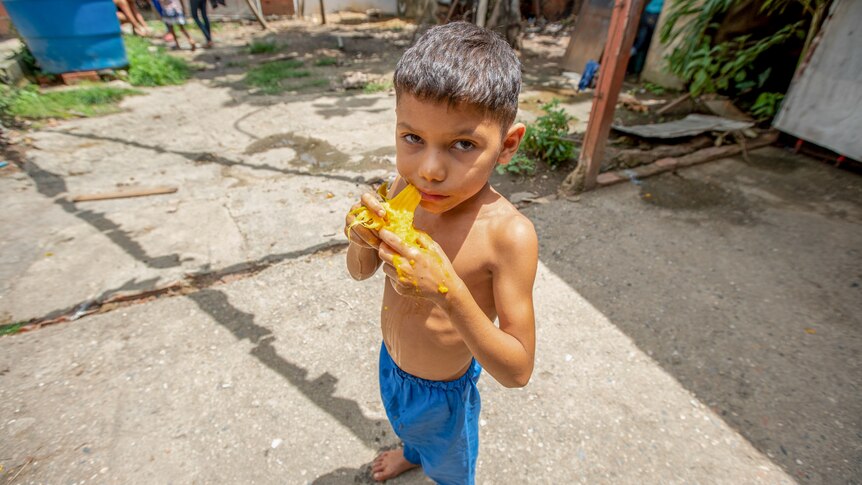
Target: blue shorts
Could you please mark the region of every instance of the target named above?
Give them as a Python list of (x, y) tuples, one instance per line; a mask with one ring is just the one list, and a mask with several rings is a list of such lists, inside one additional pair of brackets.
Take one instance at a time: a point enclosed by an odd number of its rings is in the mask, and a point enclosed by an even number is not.
[(405, 372), (395, 365), (384, 344), (381, 349), (379, 363), (379, 377), (382, 400), (389, 420), (397, 434), (404, 444), (404, 457), (412, 463), (420, 464), (426, 475), (438, 483), (455, 485), (474, 484), (476, 464), (478, 453), (478, 423), (481, 406), (480, 396), (476, 385), (481, 373), (481, 365), (474, 359), (468, 371), (461, 377), (452, 381), (433, 381), (419, 378)]

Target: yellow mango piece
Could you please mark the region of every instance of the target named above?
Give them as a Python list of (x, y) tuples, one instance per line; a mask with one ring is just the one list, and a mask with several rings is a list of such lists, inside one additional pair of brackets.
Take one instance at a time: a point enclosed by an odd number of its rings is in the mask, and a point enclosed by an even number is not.
[(417, 230), (413, 227), (414, 212), (421, 201), (421, 193), (413, 186), (408, 184), (397, 196), (390, 200), (384, 200), (381, 204), (387, 212), (383, 218), (364, 207), (357, 208), (353, 212), (355, 219), (352, 225), (361, 225), (367, 228), (377, 231), (384, 228), (396, 234), (409, 245), (422, 249), (419, 243), (420, 234), (425, 234), (421, 231)]
[[(416, 187), (409, 184), (391, 200), (385, 200), (385, 186), (377, 190), (384, 200), (381, 204), (386, 211), (386, 215), (381, 217), (363, 206), (356, 209), (352, 212), (355, 218), (351, 226), (360, 225), (372, 230), (378, 231), (385, 228), (398, 236), (407, 244), (424, 252), (428, 251), (420, 241), (424, 237), (431, 238), (424, 232), (413, 227), (414, 213), (421, 201), (421, 194)], [(405, 262), (402, 257), (396, 256), (393, 260), (400, 280), (405, 281), (406, 277), (401, 267)], [(448, 292), (448, 288), (440, 282), (438, 286), (438, 292), (444, 294)], [(412, 266), (416, 262), (411, 260), (406, 263)], [(414, 286), (419, 286), (415, 278), (412, 282)]]

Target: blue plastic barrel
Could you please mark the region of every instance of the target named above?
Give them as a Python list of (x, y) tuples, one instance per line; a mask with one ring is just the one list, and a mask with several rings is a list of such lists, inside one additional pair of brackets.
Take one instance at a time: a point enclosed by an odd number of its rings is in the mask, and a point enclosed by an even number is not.
[(128, 65), (115, 5), (112, 0), (3, 0), (12, 22), (30, 49), (42, 70), (52, 74), (123, 67)]

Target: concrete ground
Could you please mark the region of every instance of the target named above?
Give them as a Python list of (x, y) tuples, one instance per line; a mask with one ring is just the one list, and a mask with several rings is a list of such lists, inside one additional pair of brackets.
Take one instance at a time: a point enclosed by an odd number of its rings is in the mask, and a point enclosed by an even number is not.
[[(343, 214), (370, 182), (392, 172), (393, 97), (389, 94), (324, 93), (251, 103), (217, 80), (201, 79), (124, 100), (124, 112), (106, 117), (62, 122), (28, 134), (32, 141), (15, 167), (1, 168), (0, 317), (5, 323), (67, 314), (120, 294), (136, 294), (186, 281), (184, 289), (126, 304), (108, 304), (97, 314), (0, 339), (0, 477), (8, 483), (366, 483), (368, 463), (378, 450), (397, 445), (377, 397), (376, 358), (380, 343), (377, 322), (383, 278), (354, 283), (344, 270)], [(536, 369), (529, 387), (510, 391), (484, 376), (479, 483), (862, 483), (862, 405), (860, 401), (862, 190), (860, 177), (772, 147), (752, 152), (750, 161), (730, 159), (580, 196), (579, 201), (557, 200), (524, 208), (540, 236), (540, 266), (535, 289), (539, 341)], [(177, 186), (176, 194), (73, 204), (71, 195), (159, 185)], [(392, 483), (430, 483), (417, 470)]]

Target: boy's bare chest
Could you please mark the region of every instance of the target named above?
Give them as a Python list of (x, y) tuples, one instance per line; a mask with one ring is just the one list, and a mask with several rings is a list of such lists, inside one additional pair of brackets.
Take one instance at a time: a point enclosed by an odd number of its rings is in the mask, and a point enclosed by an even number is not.
[(483, 224), (475, 224), (466, 228), (454, 227), (431, 229), (429, 234), (441, 247), (449, 259), (458, 276), (474, 290), (474, 285), (489, 281), (493, 264), (493, 248), (490, 243), (490, 238), (486, 236), (487, 230)]

